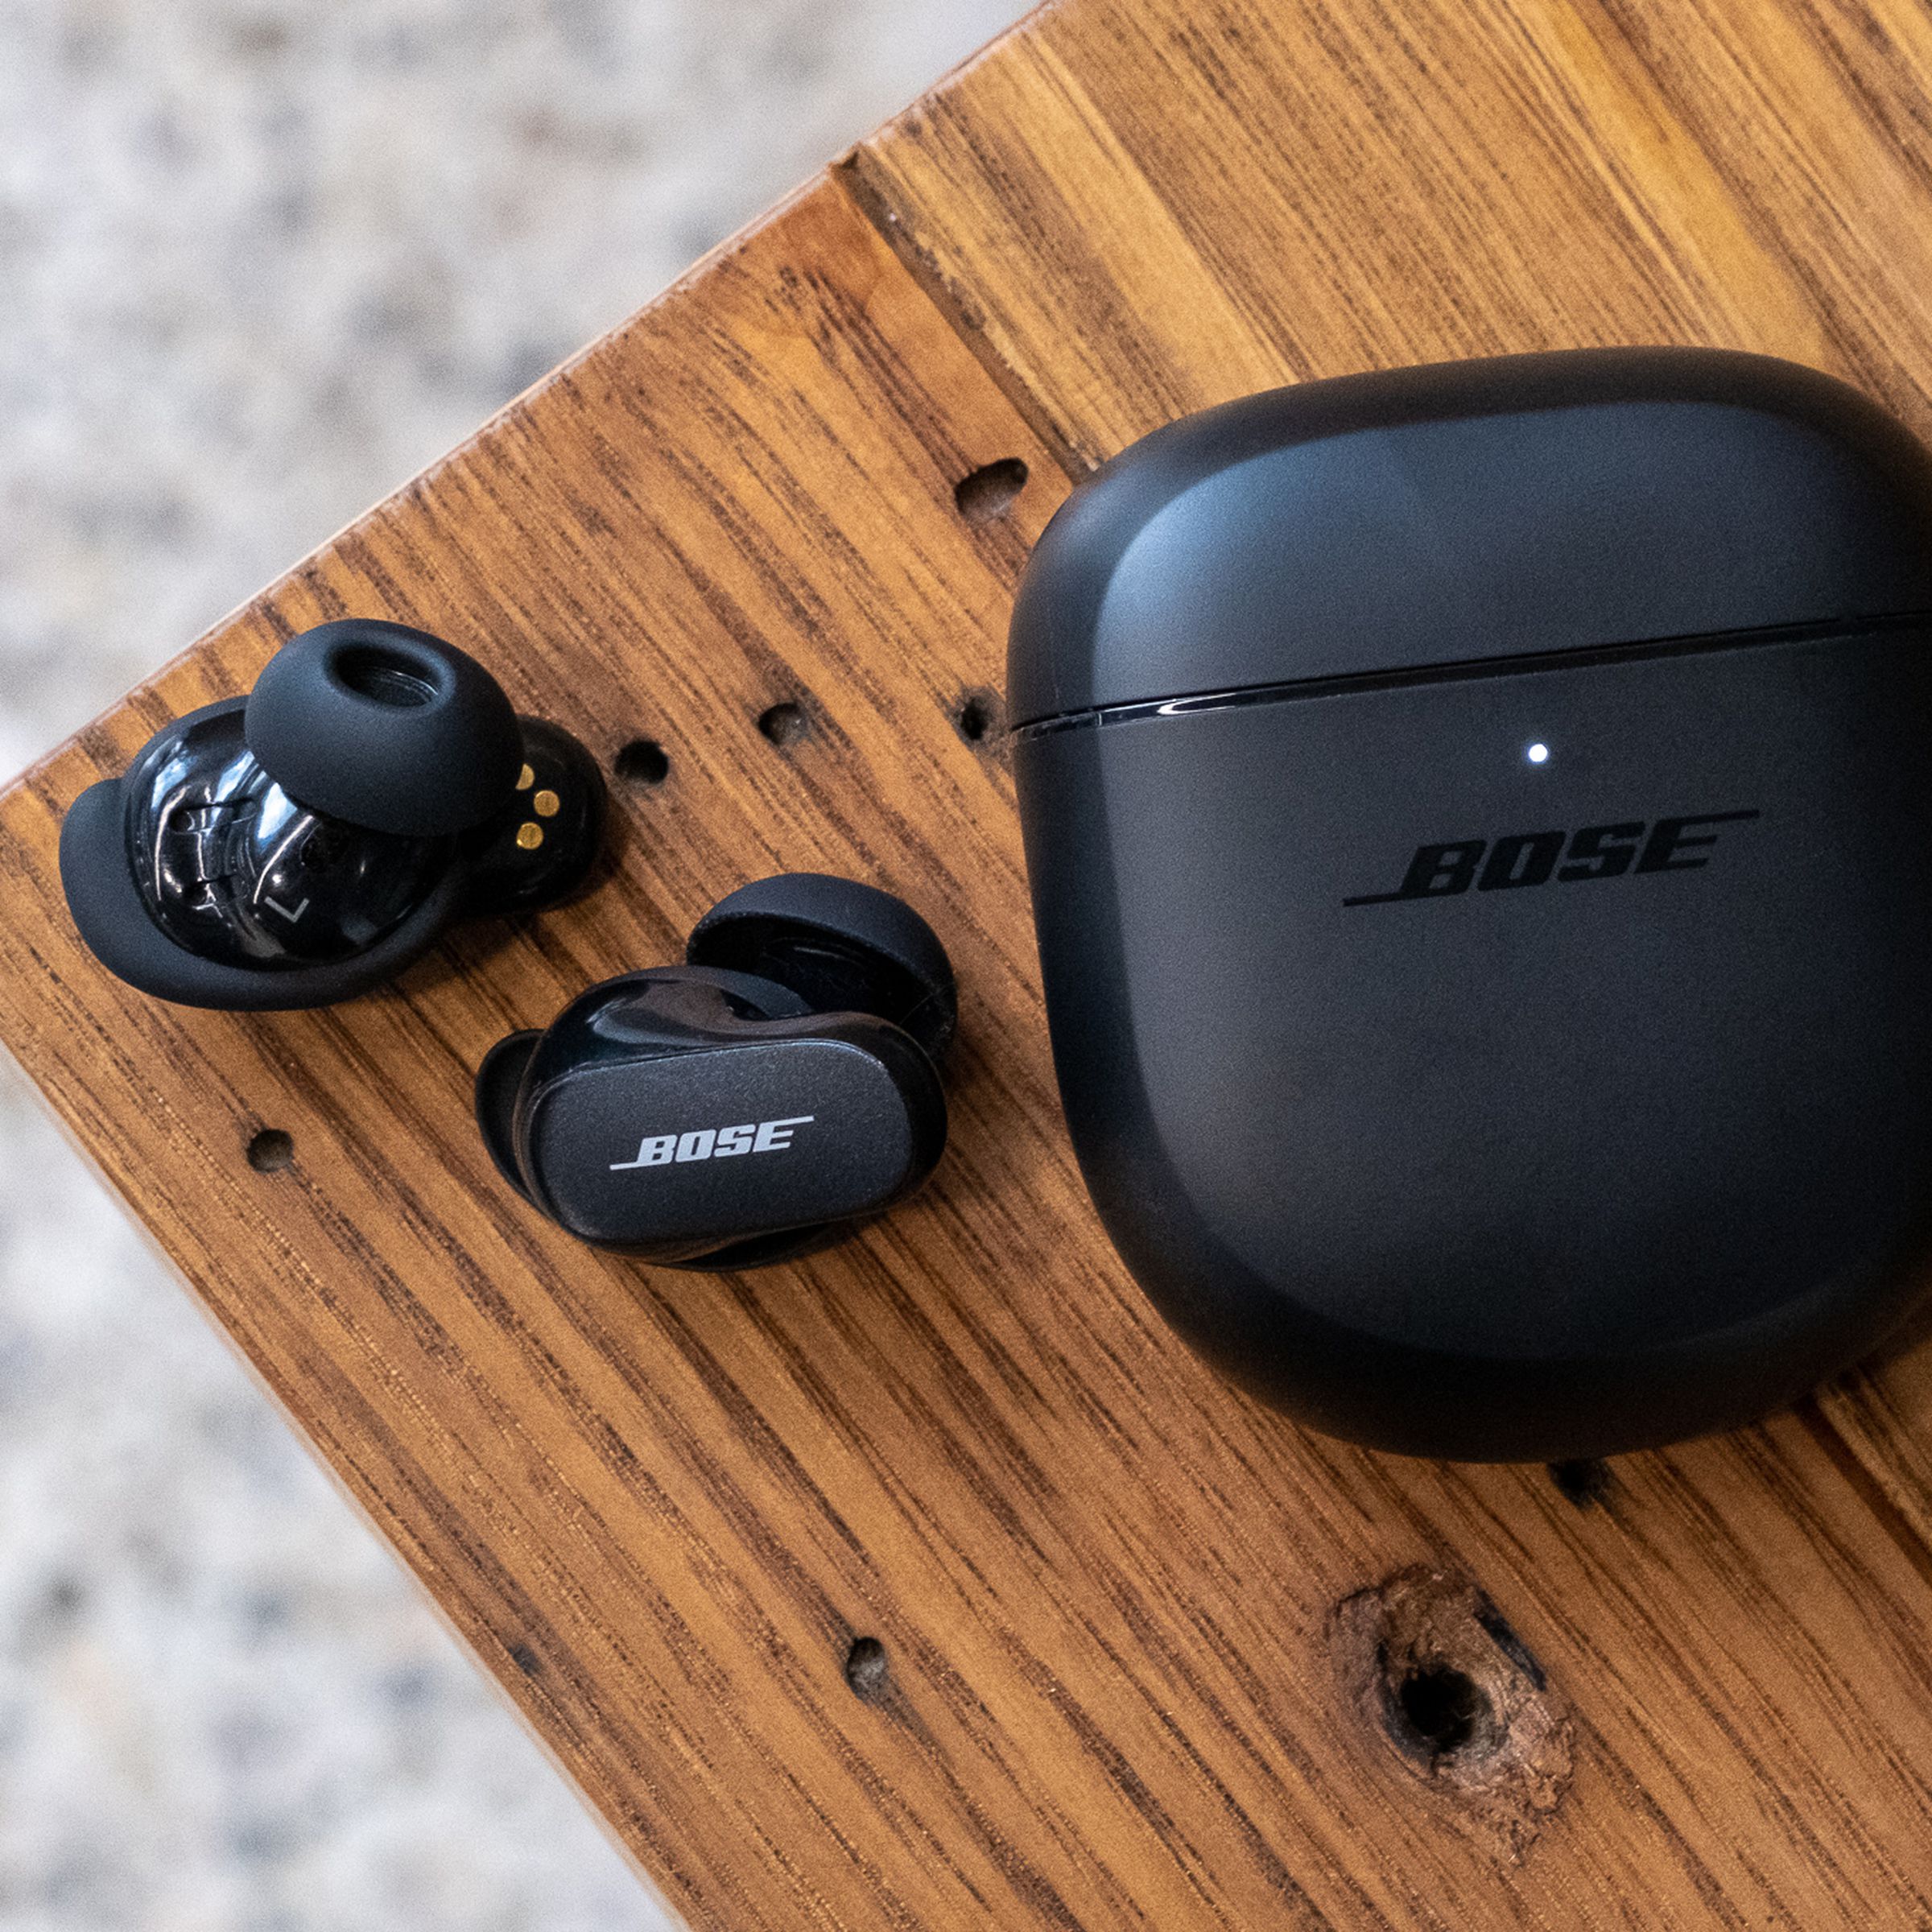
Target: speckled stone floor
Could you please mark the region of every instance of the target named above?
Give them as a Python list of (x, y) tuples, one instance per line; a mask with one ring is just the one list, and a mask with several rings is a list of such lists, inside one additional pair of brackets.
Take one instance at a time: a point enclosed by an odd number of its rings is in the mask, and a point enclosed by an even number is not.
[[(1019, 13), (1017, 0), (0, 0), (0, 772), (27, 763), (256, 588)], [(586, 1932), (663, 1926), (661, 1912), (422, 1600), (0, 1061), (0, 1925), (9, 1932)]]

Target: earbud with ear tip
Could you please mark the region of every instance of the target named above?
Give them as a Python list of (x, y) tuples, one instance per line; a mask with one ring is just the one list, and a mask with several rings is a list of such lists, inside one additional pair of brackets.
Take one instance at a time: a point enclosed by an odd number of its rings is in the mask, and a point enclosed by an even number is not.
[(506, 1180), (541, 1212), (587, 1243), (677, 1266), (720, 1271), (762, 1265), (828, 1245), (906, 1196), (926, 1179), (943, 1150), (947, 1115), (938, 1069), (957, 1023), (954, 973), (938, 937), (911, 908), (874, 887), (824, 875), (790, 873), (735, 891), (698, 922), (682, 965), (633, 972), (592, 987), (543, 1030), (512, 1034), (490, 1051), (477, 1076), (476, 1108), (485, 1142)]
[(494, 679), (467, 654), (429, 634), (389, 622), (347, 619), (294, 638), (269, 662), (250, 695), (191, 712), (155, 735), (122, 778), (94, 785), (74, 802), (62, 826), (60, 869), (80, 935), (105, 965), (142, 991), (184, 1005), (238, 1009), (281, 1009), (328, 1005), (372, 989), (422, 955), (457, 919), (531, 910), (562, 898), (583, 884), (598, 850), (605, 802), (601, 774), (580, 743), (556, 724), (517, 715)]

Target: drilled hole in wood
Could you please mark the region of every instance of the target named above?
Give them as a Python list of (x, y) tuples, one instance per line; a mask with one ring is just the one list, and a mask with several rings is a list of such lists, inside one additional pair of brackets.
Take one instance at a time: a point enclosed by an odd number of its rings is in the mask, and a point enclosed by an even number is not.
[(883, 1695), (888, 1687), (889, 1665), (886, 1648), (877, 1638), (863, 1636), (852, 1642), (844, 1664), (844, 1678), (850, 1689), (860, 1698), (873, 1702)]
[(661, 744), (647, 738), (638, 738), (623, 745), (614, 757), (613, 769), (619, 779), (633, 786), (650, 787), (662, 784), (669, 773), (669, 759)]
[(1550, 1463), (1547, 1467), (1549, 1474), (1561, 1494), (1578, 1509), (1588, 1509), (1605, 1501), (1612, 1483), (1608, 1466), (1601, 1459), (1577, 1459)]
[(534, 1677), (540, 1672), (542, 1667), (540, 1660), (534, 1649), (526, 1643), (518, 1643), (511, 1648), (510, 1653), (511, 1661), (523, 1674)]
[(759, 716), (757, 727), (766, 740), (779, 747), (787, 747), (807, 737), (811, 729), (810, 716), (801, 704), (788, 701), (772, 705)]
[(954, 724), (962, 740), (978, 748), (998, 737), (1002, 729), (1002, 706), (997, 695), (989, 691), (976, 690), (964, 693), (954, 713)]
[(283, 1129), (263, 1129), (253, 1135), (247, 1146), (246, 1158), (250, 1168), (261, 1174), (284, 1170), (292, 1165), (294, 1151), (292, 1137)]
[(1463, 1671), (1439, 1666), (1414, 1670), (1397, 1681), (1394, 1692), (1400, 1723), (1412, 1734), (1413, 1744), (1426, 1753), (1443, 1755), (1461, 1750), (1471, 1743), (1491, 1715), (1490, 1701), (1475, 1681)]
[(1018, 458), (1005, 458), (981, 466), (960, 480), (954, 488), (955, 501), (960, 514), (969, 525), (980, 526), (989, 522), (1008, 511), (1028, 480), (1026, 463)]

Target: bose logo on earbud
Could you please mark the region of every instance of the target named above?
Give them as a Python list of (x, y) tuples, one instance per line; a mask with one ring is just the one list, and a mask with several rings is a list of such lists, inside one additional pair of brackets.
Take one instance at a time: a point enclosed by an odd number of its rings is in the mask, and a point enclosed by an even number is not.
[(613, 1172), (681, 1162), (708, 1161), (717, 1158), (786, 1150), (791, 1144), (792, 1132), (797, 1126), (811, 1122), (816, 1117), (807, 1116), (644, 1137), (635, 1158), (609, 1164)]

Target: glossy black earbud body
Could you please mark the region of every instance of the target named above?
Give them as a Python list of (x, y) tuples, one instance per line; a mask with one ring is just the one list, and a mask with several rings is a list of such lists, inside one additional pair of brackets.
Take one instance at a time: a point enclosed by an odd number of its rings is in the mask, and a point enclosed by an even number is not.
[(897, 898), (857, 882), (811, 873), (766, 879), (732, 894), (699, 923), (683, 965), (638, 972), (605, 982), (580, 996), (546, 1030), (513, 1034), (490, 1052), (477, 1078), (478, 1123), (501, 1172), (534, 1205), (584, 1241), (673, 1265), (721, 1271), (764, 1265), (828, 1245), (910, 1193), (931, 1173), (943, 1148), (947, 1117), (939, 1069), (957, 1020), (954, 976), (943, 947), (926, 923)]
[(429, 634), (382, 621), (350, 620), (317, 627), (284, 645), (249, 696), (191, 712), (156, 734), (122, 778), (93, 786), (73, 803), (62, 827), (60, 865), (70, 907), (84, 940), (107, 967), (144, 992), (182, 1004), (238, 1009), (278, 1009), (326, 1005), (371, 989), (419, 956), (459, 918), (532, 910), (575, 891), (596, 859), (605, 806), (603, 781), (588, 752), (560, 727), (516, 715), (499, 686), (473, 658)]

